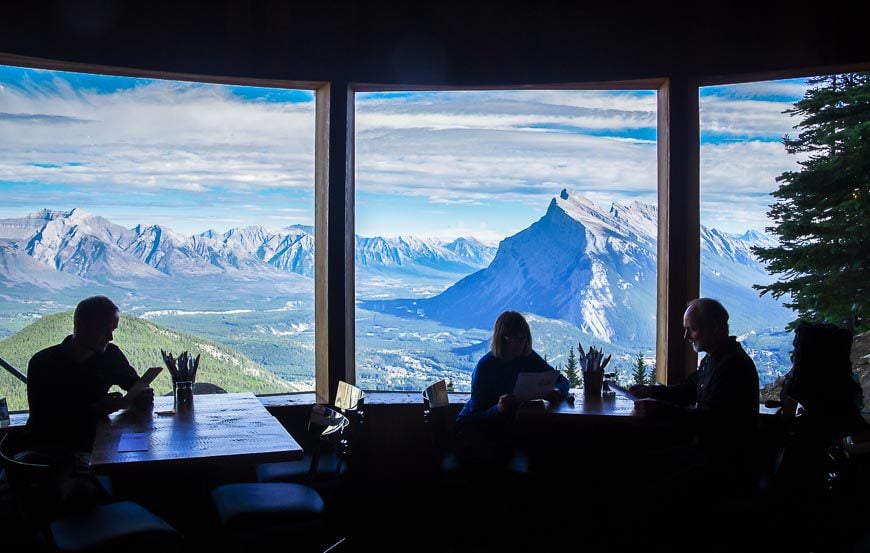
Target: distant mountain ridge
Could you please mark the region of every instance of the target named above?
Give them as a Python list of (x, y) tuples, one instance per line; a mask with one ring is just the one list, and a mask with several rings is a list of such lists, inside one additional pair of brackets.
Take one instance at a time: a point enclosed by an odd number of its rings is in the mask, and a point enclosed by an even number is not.
[[(635, 201), (628, 204), (613, 203), (606, 212), (580, 194), (564, 190), (550, 202), (545, 215), (526, 229), (502, 241), (489, 267), (469, 275), (434, 297), (360, 302), (362, 308), (404, 316), (429, 318), (451, 326), (489, 328), (502, 310), (512, 309), (570, 322), (586, 333), (606, 342), (650, 345), (655, 344), (657, 211), (655, 207)], [(760, 298), (750, 285), (771, 280), (749, 247), (769, 238), (754, 233), (736, 237), (702, 226), (702, 290), (704, 295), (720, 298), (731, 312), (732, 328), (746, 327), (756, 329), (781, 327), (792, 317), (791, 312), (767, 296)]]
[[(183, 236), (162, 225), (138, 225), (129, 230), (104, 218), (76, 208), (66, 212), (45, 210), (20, 218), (0, 220), (0, 266), (9, 268), (0, 275), (0, 280), (12, 285), (26, 283), (49, 288), (69, 286), (79, 282), (76, 278), (56, 277), (51, 273), (61, 273), (82, 279), (107, 283), (130, 278), (163, 278), (177, 276), (198, 276), (218, 274), (265, 275), (276, 272), (291, 273), (311, 278), (314, 274), (314, 235), (311, 226), (297, 225), (275, 230), (260, 226), (234, 228), (222, 234), (212, 230), (191, 236)], [(357, 268), (362, 271), (432, 272), (467, 274), (489, 264), (496, 250), (471, 238), (460, 238), (448, 243), (436, 240), (410, 237), (386, 238), (378, 237), (370, 238), (356, 237)]]

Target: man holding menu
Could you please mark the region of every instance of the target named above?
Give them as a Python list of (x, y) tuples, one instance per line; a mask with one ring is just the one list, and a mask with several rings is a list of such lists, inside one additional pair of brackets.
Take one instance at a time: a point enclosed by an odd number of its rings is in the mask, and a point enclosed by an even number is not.
[[(101, 484), (89, 474), (90, 454), (97, 424), (100, 419), (113, 412), (126, 407), (147, 408), (153, 403), (154, 393), (139, 377), (119, 348), (111, 342), (120, 319), (119, 308), (106, 296), (94, 296), (81, 301), (74, 311), (73, 334), (65, 338), (63, 342), (36, 353), (29, 362), (27, 389), (30, 411), (27, 426), (30, 436), (30, 447), (20, 454), (20, 460), (51, 464), (52, 469), (53, 504), (44, 506), (47, 513), (61, 514), (83, 509), (107, 499), (107, 493)], [(108, 393), (114, 384), (125, 390), (136, 388), (127, 398), (117, 392)], [(147, 374), (152, 380), (158, 371), (149, 370)]]
[(29, 362), (27, 388), (30, 412), (27, 426), (35, 443), (61, 447), (84, 453), (90, 452), (97, 423), (103, 416), (128, 406), (147, 408), (153, 403), (154, 393), (150, 387), (137, 386), (136, 396), (125, 399), (119, 392), (108, 393), (110, 388), (115, 385), (129, 391), (139, 379), (137, 373), (117, 346), (111, 343), (120, 319), (119, 308), (106, 296), (94, 296), (81, 301), (75, 309), (73, 334), (65, 338), (62, 343), (45, 349), (35, 354)]

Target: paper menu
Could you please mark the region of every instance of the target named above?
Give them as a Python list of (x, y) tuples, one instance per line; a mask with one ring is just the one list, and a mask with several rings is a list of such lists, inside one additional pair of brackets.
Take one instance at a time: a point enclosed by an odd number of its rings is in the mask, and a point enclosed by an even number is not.
[(608, 380), (609, 381), (605, 381), (607, 386), (613, 391), (618, 393), (628, 399), (633, 401), (638, 399), (635, 395), (631, 393), (628, 389)]
[(557, 381), (558, 373), (554, 370), (539, 372), (522, 372), (517, 375), (517, 380), (512, 394), (520, 401), (526, 401), (536, 399), (541, 399), (553, 390)]
[(162, 367), (151, 367), (144, 372), (141, 376), (134, 384), (126, 394), (123, 399), (126, 402), (128, 402), (141, 392), (148, 388), (153, 381), (159, 374), (162, 370)]
[(149, 434), (145, 432), (126, 432), (121, 434), (118, 446), (118, 452), (148, 451), (149, 447)]

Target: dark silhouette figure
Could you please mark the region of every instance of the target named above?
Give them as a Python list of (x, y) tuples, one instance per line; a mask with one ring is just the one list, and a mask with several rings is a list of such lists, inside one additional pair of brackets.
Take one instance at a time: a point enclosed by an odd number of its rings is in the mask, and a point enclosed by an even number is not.
[[(480, 519), (480, 509), (483, 505), (495, 519), (508, 526), (521, 519), (527, 527), (538, 528), (531, 521), (539, 509), (529, 499), (551, 490), (532, 482), (527, 451), (515, 423), (515, 415), (522, 402), (513, 392), (520, 373), (542, 373), (556, 371), (532, 349), (531, 331), (525, 318), (518, 312), (506, 311), (499, 316), (494, 325), (490, 349), (478, 362), (473, 372), (470, 397), (456, 418), (455, 455), (458, 467), (451, 475), (452, 487), (458, 491), (453, 501), (458, 510), (454, 514), (464, 527), (459, 533), (473, 538), (465, 546), (474, 549), (487, 545), (501, 551), (524, 547), (524, 540), (534, 541), (531, 531), (519, 536), (509, 533), (488, 531)], [(552, 402), (560, 402), (568, 398), (569, 381), (559, 373), (553, 388), (542, 392), (542, 398)], [(552, 521), (544, 526), (549, 530), (553, 527)]]
[[(69, 510), (105, 495), (88, 473), (91, 449), (98, 420), (127, 406), (120, 392), (109, 392), (110, 388), (116, 385), (128, 391), (138, 379), (137, 373), (117, 346), (111, 343), (120, 319), (119, 309), (108, 297), (94, 296), (81, 301), (75, 309), (73, 334), (66, 337), (63, 342), (36, 353), (29, 362), (27, 391), (30, 411), (27, 428), (30, 447), (22, 455), (35, 455), (55, 468), (58, 490), (58, 509)], [(136, 396), (130, 406), (149, 407), (153, 402), (153, 391), (149, 388)]]
[(683, 317), (684, 335), (695, 351), (706, 353), (699, 366), (682, 384), (664, 386), (652, 385), (634, 385), (629, 390), (640, 398), (635, 403), (635, 408), (641, 413), (652, 416), (669, 417), (677, 423), (686, 425), (693, 437), (690, 447), (670, 450), (661, 459), (662, 467), (652, 473), (664, 476), (664, 481), (658, 483), (676, 498), (685, 499), (696, 497), (700, 490), (708, 500), (745, 496), (754, 490), (758, 474), (758, 443), (759, 387), (756, 366), (733, 336), (729, 336), (728, 312), (717, 300), (699, 297), (689, 303)]
[[(499, 465), (509, 462), (512, 454), (510, 424), (521, 401), (513, 394), (518, 375), (527, 372), (539, 373), (555, 370), (532, 349), (532, 338), (528, 323), (520, 313), (513, 311), (505, 311), (499, 316), (494, 325), (490, 351), (479, 360), (472, 374), (471, 396), (457, 417), (458, 444), (460, 461), (466, 464)], [(568, 399), (569, 381), (559, 373), (555, 385), (543, 398), (553, 403)]]
[(863, 400), (861, 387), (853, 378), (851, 359), (852, 332), (827, 324), (801, 322), (795, 329), (791, 370), (786, 374), (781, 392), (781, 420), (784, 432), (783, 441), (774, 481), (782, 492), (815, 496), (832, 493), (838, 471), (847, 468), (838, 464), (841, 459), (842, 438), (867, 431), (868, 426), (861, 414)]

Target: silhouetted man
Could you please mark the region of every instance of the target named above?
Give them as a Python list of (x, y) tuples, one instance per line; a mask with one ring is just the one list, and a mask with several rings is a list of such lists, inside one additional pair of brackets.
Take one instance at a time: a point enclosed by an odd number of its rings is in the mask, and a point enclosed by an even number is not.
[[(56, 490), (56, 505), (47, 505), (46, 509), (74, 510), (104, 498), (106, 492), (88, 475), (90, 458), (96, 425), (100, 419), (126, 406), (119, 392), (108, 393), (114, 384), (128, 391), (140, 377), (119, 348), (111, 342), (120, 319), (119, 308), (108, 297), (96, 296), (80, 301), (74, 313), (73, 334), (65, 338), (63, 342), (36, 353), (29, 362), (27, 388), (30, 412), (27, 424), (31, 446), (26, 454), (35, 456), (34, 461), (53, 465)], [(135, 396), (133, 407), (149, 407), (153, 402), (153, 390), (149, 388)]]
[(696, 352), (706, 354), (697, 370), (681, 384), (665, 386), (635, 385), (629, 390), (640, 398), (635, 403), (635, 409), (645, 415), (669, 417), (690, 424), (695, 434), (694, 445), (699, 455), (690, 459), (687, 455), (685, 467), (671, 467), (672, 471), (682, 468), (695, 472), (711, 486), (722, 486), (717, 492), (728, 493), (746, 492), (746, 487), (754, 484), (756, 446), (759, 408), (759, 387), (757, 371), (753, 362), (733, 336), (729, 336), (728, 313), (718, 301), (707, 298), (698, 298), (690, 302), (683, 316), (684, 335)]
[[(28, 369), (28, 395), (30, 414), (27, 425), (35, 441), (60, 445), (84, 452), (91, 450), (96, 424), (99, 419), (122, 408), (121, 394), (117, 392), (109, 393), (109, 389), (115, 385), (127, 390), (138, 380), (138, 374), (118, 347), (111, 343), (120, 319), (119, 309), (108, 297), (96, 296), (80, 301), (74, 313), (73, 334), (65, 338), (62, 343), (42, 350), (31, 358)], [(149, 390), (137, 396), (136, 405), (149, 405), (153, 400), (153, 390)]]

